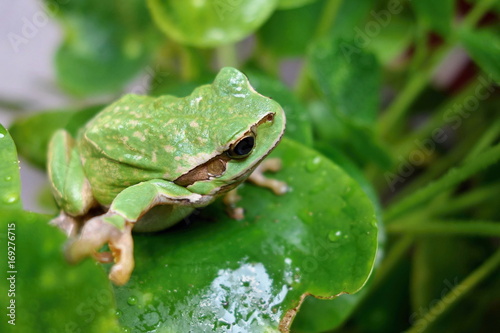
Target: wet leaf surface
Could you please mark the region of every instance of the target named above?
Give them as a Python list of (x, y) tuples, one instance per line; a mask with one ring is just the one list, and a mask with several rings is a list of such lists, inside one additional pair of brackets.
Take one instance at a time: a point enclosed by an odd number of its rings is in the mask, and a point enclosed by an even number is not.
[(202, 2), (194, 0), (177, 1), (173, 0), (148, 0), (149, 8), (156, 23), (164, 33), (173, 39), (184, 44), (201, 47), (212, 47), (241, 40), (249, 35), (269, 17), (276, 7), (278, 0), (229, 1), (223, 0)]
[(15, 144), (14, 143), (8, 131), (0, 124), (0, 212), (6, 209), (17, 209), (21, 208), (20, 195), (20, 191), (21, 189), (20, 184), (19, 167)]
[[(0, 246), (7, 250), (7, 241), (11, 247), (14, 243), (14, 260), (7, 262), (7, 255), (0, 256), (0, 289), (6, 293), (0, 298), (2, 310), (10, 306), (11, 299), (15, 299), (15, 327), (8, 324), (5, 315), (0, 324), (0, 332), (64, 332), (75, 331), (96, 333), (101, 332), (117, 332), (118, 324), (116, 320), (114, 300), (112, 289), (104, 270), (92, 260), (88, 260), (76, 266), (70, 266), (63, 257), (62, 247), (66, 238), (58, 229), (48, 225), (49, 216), (19, 211), (3, 211), (0, 215)], [(12, 290), (14, 297), (7, 297), (7, 290)]]
[(243, 221), (236, 221), (227, 217), (221, 204), (214, 204), (200, 211), (199, 215), (191, 216), (188, 222), (161, 233), (146, 235), (135, 234), (135, 249), (136, 267), (130, 283), (123, 287), (115, 288), (122, 326), (141, 332), (155, 329), (185, 331), (190, 328), (195, 330), (225, 332), (233, 330), (259, 332), (276, 330), (288, 311), (298, 306), (303, 294), (309, 293), (323, 297), (331, 297), (343, 292), (355, 292), (363, 285), (371, 270), (377, 245), (377, 229), (373, 205), (356, 182), (330, 161), (316, 152), (289, 140), (284, 140), (273, 156), (283, 158), (284, 168), (275, 176), (291, 185), (291, 191), (283, 196), (276, 196), (267, 190), (246, 184), (240, 192), (243, 197), (241, 204), (247, 215)]

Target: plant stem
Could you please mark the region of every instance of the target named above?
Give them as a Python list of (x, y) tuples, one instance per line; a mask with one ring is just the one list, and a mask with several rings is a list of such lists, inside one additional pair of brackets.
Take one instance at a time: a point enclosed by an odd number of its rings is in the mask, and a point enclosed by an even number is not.
[[(343, 0), (329, 0), (324, 7), (322, 15), (320, 19), (314, 35), (313, 40), (316, 40), (322, 36), (326, 35), (329, 29), (334, 23)], [(308, 75), (309, 71), (309, 67), (307, 59), (306, 59), (299, 73), (295, 86), (295, 92), (300, 98), (304, 98), (309, 88), (309, 80)]]
[(500, 237), (500, 222), (480, 221), (470, 221), (466, 222), (462, 221), (453, 221), (431, 221), (424, 223), (394, 223), (388, 226), (387, 227), (387, 233), (400, 233), (414, 235), (442, 235), (446, 236), (459, 235), (477, 236), (496, 237)]
[(432, 211), (433, 216), (438, 216), (443, 215), (450, 214), (463, 211), (471, 207), (477, 206), (479, 204), (487, 202), (490, 200), (496, 200), (500, 195), (500, 184), (494, 182), (492, 185), (480, 187), (467, 192), (463, 194), (458, 197), (449, 199), (444, 206), (442, 205), (436, 208)]
[(479, 155), (473, 160), (466, 163), (459, 167), (450, 169), (445, 175), (435, 182), (430, 184), (424, 188), (409, 195), (403, 199), (389, 206), (385, 213), (384, 220), (388, 222), (410, 211), (419, 205), (431, 199), (438, 194), (448, 189), (466, 179), (470, 176), (484, 168), (500, 160), (500, 144), (498, 144), (493, 147), (488, 149)]
[(493, 143), (500, 133), (500, 119), (497, 119), (486, 131), (477, 142), (472, 150), (470, 151), (465, 160), (468, 161), (474, 159), (478, 154), (489, 146)]
[[(457, 38), (450, 38), (445, 45), (444, 45), (434, 53), (427, 66), (414, 74), (413, 76), (393, 102), (382, 115), (379, 122), (379, 133), (381, 137), (390, 137), (390, 133), (398, 122), (407, 111), (415, 99), (425, 87), (435, 68), (442, 58), (451, 48)], [(464, 19), (462, 23), (462, 28), (471, 28), (476, 25), (479, 20), (495, 2), (495, 0), (480, 0), (468, 14)]]
[(470, 28), (476, 25), (478, 22), (489, 9), (494, 5), (497, 0), (479, 0), (474, 7), (468, 14), (463, 21), (462, 24), (463, 27)]
[(476, 78), (457, 94), (433, 112), (432, 118), (428, 121), (420, 128), (413, 133), (409, 134), (402, 138), (401, 142), (395, 150), (396, 151), (395, 155), (407, 157), (415, 148), (415, 142), (421, 141), (431, 136), (434, 131), (442, 127), (446, 123), (446, 119), (445, 115), (452, 110), (455, 105), (462, 105), (465, 99), (473, 94), (473, 92), (477, 87), (477, 78)]
[(326, 4), (324, 8), (323, 13), (321, 17), (315, 32), (315, 39), (323, 36), (327, 33), (330, 28), (334, 23), (338, 13), (338, 11), (342, 3), (342, 0), (329, 0)]
[(198, 76), (198, 71), (195, 60), (193, 55), (193, 51), (191, 47), (185, 46), (178, 44), (180, 52), (181, 68), (181, 76), (184, 81), (190, 81)]
[(235, 44), (231, 43), (232, 44), (225, 44), (218, 47), (216, 51), (217, 53), (217, 60), (219, 68), (226, 67), (237, 67), (238, 65), (238, 59)]
[[(500, 250), (497, 250), (491, 257), (451, 290), (423, 316), (424, 317), (408, 330), (404, 333), (422, 333), (441, 315), (455, 304), (487, 277), (497, 269), (500, 264)], [(423, 327), (421, 326), (422, 320), (426, 325)]]
[(407, 196), (412, 193), (414, 193), (431, 182), (433, 180), (437, 178), (448, 170), (449, 170), (451, 166), (456, 165), (461, 161), (464, 160), (466, 152), (471, 149), (474, 143), (471, 139), (475, 136), (469, 135), (466, 141), (460, 142), (457, 146), (453, 147), (453, 150), (430, 164), (426, 171), (414, 179), (396, 195), (392, 201), (396, 201)]
[(415, 99), (422, 91), (426, 86), (436, 66), (447, 52), (451, 49), (451, 45), (445, 44), (435, 51), (426, 67), (420, 70), (415, 70), (413, 75), (403, 89), (381, 116), (378, 125), (379, 136), (384, 137), (391, 137), (390, 133), (398, 122), (407, 111)]

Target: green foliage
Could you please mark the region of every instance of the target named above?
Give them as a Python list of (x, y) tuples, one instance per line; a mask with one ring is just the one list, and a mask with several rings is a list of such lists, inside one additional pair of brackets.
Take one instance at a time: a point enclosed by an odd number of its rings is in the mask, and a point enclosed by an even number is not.
[(433, 30), (444, 36), (448, 35), (451, 29), (455, 8), (455, 0), (449, 0), (436, 1), (430, 0), (420, 0), (418, 1), (413, 1), (412, 4), (416, 12), (417, 18), (425, 28)]
[[(64, 38), (54, 58), (58, 85), (72, 95), (104, 98), (104, 105), (45, 111), (17, 118), (8, 131), (0, 126), (0, 244), (6, 249), (15, 228), (17, 328), (23, 331), (139, 332), (230, 331), (261, 332), (289, 331), (293, 321), (292, 332), (441, 332), (494, 331), (500, 325), (495, 315), (500, 290), (498, 238), (500, 234), (500, 209), (496, 199), (500, 194), (500, 131), (498, 85), (500, 81), (500, 25), (490, 18), (500, 14), (498, 2), (491, 0), (470, 0), (470, 9), (463, 15), (457, 1), (427, 1), (250, 0), (178, 1), (170, 0), (96, 1), (44, 0), (64, 30)], [(199, 85), (211, 82), (219, 67), (234, 66), (245, 72), (256, 91), (281, 103), (288, 119), (285, 137), (272, 155), (282, 159), (284, 168), (273, 176), (290, 184), (291, 191), (282, 197), (251, 185), (242, 185), (241, 193), (246, 216), (242, 222), (227, 218), (221, 201), (197, 211), (184, 222), (160, 233), (134, 235), (136, 268), (128, 285), (113, 288), (106, 277), (106, 265), (95, 265), (91, 259), (72, 267), (63, 259), (65, 236), (47, 222), (53, 217), (22, 211), (18, 156), (44, 170), (49, 139), (56, 130), (64, 127), (73, 135), (106, 104), (122, 94), (136, 76), (145, 74), (133, 92), (185, 96)], [(463, 80), (465, 71), (449, 75), (450, 53), (462, 46), (475, 66), (472, 78)], [(0, 255), (0, 290), (10, 289), (8, 274), (9, 256)], [(293, 61), (300, 63), (294, 71), (284, 71)], [(2, 296), (0, 305), (4, 310), (11, 300)], [(2, 319), (0, 332), (13, 328)], [(462, 77), (451, 84), (442, 77)]]
[(69, 92), (78, 95), (84, 95), (99, 94), (118, 91), (124, 83), (138, 74), (149, 61), (154, 50), (158, 44), (158, 32), (152, 23), (144, 1), (136, 0), (124, 2), (118, 8), (114, 2), (90, 1), (70, 1), (60, 5), (58, 0), (46, 0), (48, 6), (59, 16), (66, 29), (66, 36), (55, 57), (57, 76), (60, 85)]
[(20, 192), (21, 188), (20, 187), (19, 166), (15, 146), (13, 141), (10, 135), (4, 127), (0, 124), (0, 170), (2, 170), (2, 178), (0, 178), (0, 210), (15, 209), (21, 209)]
[[(271, 157), (280, 157), (288, 167), (276, 176), (290, 185), (294, 193), (285, 200), (253, 186), (245, 186), (241, 192), (242, 198), (241, 205), (247, 213), (243, 223), (236, 223), (226, 215), (222, 205), (213, 205), (191, 218), (189, 226), (181, 226), (170, 232), (156, 235), (135, 236), (137, 266), (129, 284), (116, 289), (119, 309), (123, 312), (121, 323), (135, 331), (146, 331), (155, 327), (175, 331), (184, 331), (209, 327), (223, 331), (230, 328), (248, 332), (261, 332), (276, 330), (288, 310), (300, 304), (301, 296), (306, 293), (326, 298), (345, 292), (356, 292), (364, 283), (372, 267), (373, 257), (377, 246), (375, 217), (372, 204), (356, 182), (330, 161), (316, 152), (286, 139)], [(155, 315), (156, 322), (146, 323), (136, 319)], [(337, 187), (327, 187), (327, 178), (336, 178)], [(134, 305), (129, 304), (131, 297), (138, 300)]]

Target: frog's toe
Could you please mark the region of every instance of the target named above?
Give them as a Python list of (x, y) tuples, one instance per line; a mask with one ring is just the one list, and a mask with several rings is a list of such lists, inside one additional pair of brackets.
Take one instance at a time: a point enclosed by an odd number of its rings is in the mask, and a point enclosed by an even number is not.
[(124, 285), (129, 279), (134, 268), (133, 247), (133, 241), (131, 233), (132, 227), (132, 223), (128, 223), (125, 227), (125, 230), (117, 237), (110, 240), (109, 244), (115, 263), (112, 267), (109, 276), (110, 280), (117, 285)]
[(120, 232), (116, 227), (104, 221), (99, 217), (95, 217), (86, 222), (79, 235), (72, 239), (67, 243), (65, 252), (67, 260), (71, 263), (75, 263), (88, 256), (91, 256), (105, 244), (109, 242), (113, 237), (115, 235)]

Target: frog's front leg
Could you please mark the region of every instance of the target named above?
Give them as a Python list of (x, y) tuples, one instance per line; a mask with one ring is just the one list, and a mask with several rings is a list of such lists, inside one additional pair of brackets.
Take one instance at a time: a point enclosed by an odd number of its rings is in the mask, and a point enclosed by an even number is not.
[[(265, 177), (263, 173), (267, 171), (276, 172), (281, 169), (281, 159), (277, 158), (272, 158), (262, 161), (247, 179), (258, 186), (269, 188), (277, 195), (281, 195), (287, 193), (288, 187), (286, 183), (275, 179)], [(235, 188), (227, 193), (224, 198), (223, 201), (226, 206), (226, 210), (229, 216), (237, 220), (240, 220), (244, 218), (244, 211), (242, 207), (237, 206), (237, 202), (242, 199), (237, 193), (238, 188)]]
[[(132, 229), (137, 221), (154, 206), (160, 205), (188, 206), (192, 207), (203, 206), (214, 200), (211, 196), (205, 196), (191, 192), (187, 189), (165, 180), (151, 180), (130, 187), (119, 193), (112, 203), (107, 213), (93, 218), (86, 222), (78, 237), (69, 242), (66, 252), (66, 256), (70, 262), (76, 262), (87, 256), (94, 255), (103, 262), (113, 258), (115, 263), (110, 272), (109, 277), (116, 285), (123, 285), (128, 281), (134, 267)], [(179, 221), (183, 216), (173, 214), (165, 217), (165, 225), (171, 225)], [(105, 244), (109, 244), (111, 255), (97, 252)], [(184, 216), (187, 211), (183, 210)]]
[(286, 183), (275, 179), (265, 177), (263, 173), (267, 171), (276, 172), (280, 170), (282, 165), (281, 159), (277, 158), (269, 158), (262, 161), (252, 173), (247, 180), (259, 186), (268, 188), (272, 190), (276, 195), (280, 195), (284, 194), (288, 191), (288, 187)]

